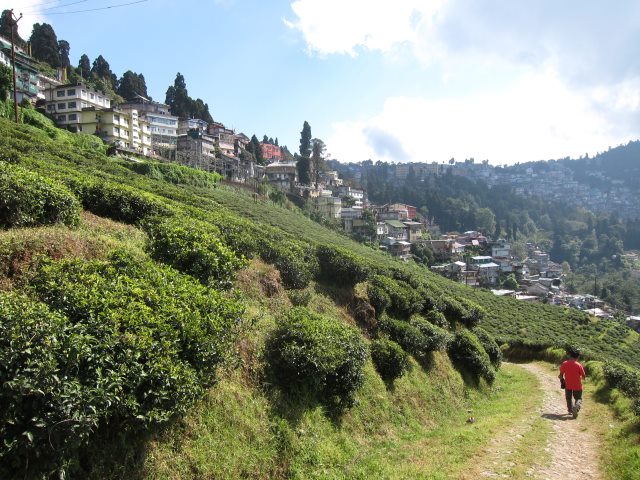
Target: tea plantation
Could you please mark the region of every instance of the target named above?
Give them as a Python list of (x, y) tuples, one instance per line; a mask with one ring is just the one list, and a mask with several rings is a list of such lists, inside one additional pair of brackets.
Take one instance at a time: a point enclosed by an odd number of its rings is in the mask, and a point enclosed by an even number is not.
[[(237, 187), (220, 184), (220, 176), (169, 163), (135, 162), (107, 155), (106, 147), (95, 137), (58, 130), (41, 114), (25, 109), (21, 126), (0, 118), (0, 438), (0, 478), (101, 477), (94, 462), (98, 445), (141, 436), (178, 420), (227, 379), (240, 367), (244, 377), (238, 384), (249, 385), (294, 411), (302, 405), (319, 405), (326, 416), (336, 422), (360, 401), (373, 401), (366, 391), (375, 377), (391, 388), (406, 375), (415, 380), (415, 368), (443, 373), (439, 394), (444, 398), (457, 388), (450, 365), (460, 370), (471, 385), (489, 388), (499, 375), (502, 354), (499, 345), (506, 344), (533, 352), (569, 344), (578, 346), (592, 358), (610, 362), (604, 374), (632, 398), (639, 396), (640, 336), (617, 322), (598, 320), (575, 310), (522, 303), (448, 281), (415, 264), (402, 262), (327, 229), (298, 213)], [(301, 455), (291, 450), (291, 427), (297, 421), (289, 416), (286, 425), (272, 424), (268, 429), (280, 454), (289, 459), (255, 476), (292, 477)], [(253, 297), (238, 287), (239, 277), (253, 274), (260, 267), (272, 272), (259, 278), (272, 298), (257, 306)], [(287, 306), (276, 305), (281, 291), (288, 292)]]

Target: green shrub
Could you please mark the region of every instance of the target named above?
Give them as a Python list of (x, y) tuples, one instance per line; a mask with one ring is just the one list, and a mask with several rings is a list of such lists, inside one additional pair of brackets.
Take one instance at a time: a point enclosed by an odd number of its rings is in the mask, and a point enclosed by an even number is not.
[(274, 265), (280, 272), (283, 283), (286, 288), (297, 289), (303, 289), (307, 287), (309, 283), (317, 273), (318, 269), (318, 264), (312, 249), (290, 240), (271, 240), (263, 239), (261, 247), (261, 256), (264, 261)]
[(470, 331), (466, 329), (460, 329), (455, 335), (452, 341), (449, 345), (449, 354), (452, 360), (462, 368), (475, 376), (484, 378), (491, 385), (495, 379), (495, 371), (491, 363), (489, 356), (476, 336)]
[(632, 404), (631, 408), (635, 415), (640, 416), (640, 371), (616, 362), (607, 362), (604, 367), (604, 376), (607, 383), (610, 387), (619, 389), (621, 391), (632, 400)]
[(61, 466), (61, 458), (86, 440), (96, 426), (110, 398), (98, 385), (96, 389), (82, 381), (79, 374), (84, 365), (80, 357), (90, 356), (95, 340), (70, 324), (64, 316), (49, 310), (47, 306), (24, 297), (0, 292), (0, 401), (0, 437), (4, 440), (0, 445), (0, 478), (25, 478), (28, 471), (53, 472)]
[(171, 415), (183, 411), (189, 402), (200, 395), (213, 382), (216, 368), (227, 358), (242, 312), (239, 305), (168, 267), (162, 267), (147, 260), (116, 252), (109, 261), (69, 261), (45, 264), (34, 279), (33, 286), (38, 297), (52, 309), (65, 315), (71, 324), (95, 343), (91, 348), (78, 354), (83, 367), (76, 372), (83, 384), (105, 389), (103, 394), (114, 398), (108, 410), (124, 418), (149, 423), (167, 420)]
[(367, 285), (367, 294), (370, 304), (374, 307), (375, 311), (376, 318), (380, 318), (385, 312), (387, 308), (391, 303), (391, 299), (385, 288), (384, 288), (377, 283), (369, 282)]
[(424, 314), (425, 318), (431, 323), (442, 328), (449, 328), (449, 323), (443, 313), (437, 310), (429, 310), (426, 314)]
[(280, 319), (278, 326), (268, 339), (266, 346), (266, 356), (270, 370), (281, 388), (286, 389), (296, 386), (306, 388), (318, 396), (320, 400), (336, 406), (351, 406), (355, 393), (362, 384), (364, 379), (363, 370), (367, 354), (367, 348), (358, 331), (351, 327), (331, 317), (316, 314), (304, 307), (296, 307), (289, 311), (284, 318)]
[(381, 331), (389, 335), (391, 339), (401, 345), (403, 349), (410, 353), (420, 360), (426, 360), (431, 352), (435, 351), (442, 348), (444, 339), (440, 335), (429, 336), (425, 335), (419, 327), (406, 321), (398, 320), (384, 315), (378, 322), (378, 326)]
[(446, 349), (453, 336), (448, 331), (427, 321), (425, 318), (418, 315), (413, 315), (410, 320), (410, 324), (418, 329), (428, 341), (430, 351), (441, 350)]
[(386, 293), (389, 299), (390, 303), (387, 308), (393, 316), (408, 318), (413, 314), (422, 311), (424, 305), (423, 300), (417, 291), (412, 288), (409, 284), (401, 280), (394, 280), (381, 275), (375, 275), (369, 280), (372, 286), (382, 290)]
[(358, 257), (344, 248), (326, 245), (322, 245), (317, 248), (317, 255), (319, 263), (321, 277), (326, 281), (337, 284), (351, 287), (367, 279), (370, 270), (361, 257)]
[(237, 257), (219, 238), (215, 227), (183, 217), (170, 217), (163, 219), (156, 219), (143, 224), (149, 236), (148, 248), (150, 255), (154, 258), (196, 278), (205, 285), (226, 289), (232, 286), (235, 272), (246, 265), (246, 261)]
[(128, 186), (114, 184), (110, 182), (90, 180), (83, 178), (69, 180), (70, 188), (78, 195), (86, 209), (97, 215), (126, 223), (133, 224), (156, 215), (170, 215), (170, 211), (161, 201), (152, 195)]
[(462, 298), (457, 299), (452, 297), (444, 297), (443, 300), (444, 305), (443, 312), (446, 318), (451, 322), (460, 323), (471, 329), (478, 324), (485, 316), (485, 311), (481, 306), (469, 300)]
[(475, 327), (472, 331), (476, 336), (489, 356), (491, 363), (496, 370), (500, 367), (503, 357), (500, 347), (494, 338), (487, 331), (480, 327)]
[(408, 355), (399, 344), (391, 340), (385, 338), (372, 341), (371, 346), (371, 354), (374, 365), (376, 369), (382, 378), (387, 381), (392, 381), (399, 377), (404, 373), (408, 366)]
[(211, 173), (181, 165), (166, 163), (162, 163), (140, 162), (140, 163), (127, 162), (122, 164), (129, 169), (139, 174), (147, 176), (154, 179), (168, 182), (177, 185), (187, 185), (196, 187), (209, 188), (214, 186), (222, 177), (216, 173)]
[(74, 195), (64, 186), (51, 179), (29, 171), (18, 165), (0, 163), (0, 227), (5, 228), (34, 226), (60, 223), (68, 225), (75, 225), (79, 222), (80, 204)]

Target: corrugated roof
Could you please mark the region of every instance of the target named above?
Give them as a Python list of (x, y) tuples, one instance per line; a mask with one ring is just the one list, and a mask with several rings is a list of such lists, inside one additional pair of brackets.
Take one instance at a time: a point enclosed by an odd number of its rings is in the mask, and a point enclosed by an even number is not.
[(395, 228), (406, 228), (405, 224), (397, 220), (386, 220), (385, 224), (386, 223), (391, 226)]

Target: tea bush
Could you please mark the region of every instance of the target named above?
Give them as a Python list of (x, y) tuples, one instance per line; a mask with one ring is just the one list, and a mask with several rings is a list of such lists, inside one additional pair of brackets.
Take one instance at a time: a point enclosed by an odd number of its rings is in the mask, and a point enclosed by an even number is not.
[(632, 400), (632, 411), (638, 416), (640, 416), (640, 371), (616, 362), (607, 362), (604, 367), (604, 376), (607, 384), (613, 388), (617, 388)]
[(385, 288), (379, 285), (379, 283), (369, 282), (366, 288), (367, 295), (370, 304), (374, 307), (375, 311), (376, 318), (380, 318), (385, 312), (387, 308), (391, 303), (391, 299)]
[(351, 406), (355, 393), (362, 384), (364, 379), (363, 370), (367, 355), (367, 348), (359, 332), (355, 329), (333, 318), (315, 313), (304, 307), (295, 307), (282, 318), (274, 332), (268, 338), (265, 349), (269, 369), (281, 388), (286, 390), (294, 386), (303, 387), (310, 390), (321, 400), (333, 406)]
[(470, 331), (466, 329), (460, 329), (455, 335), (452, 341), (449, 345), (449, 355), (453, 361), (465, 370), (477, 377), (482, 377), (491, 385), (495, 379), (495, 371), (491, 363), (489, 356), (476, 336)]
[(34, 226), (60, 223), (68, 225), (76, 225), (79, 221), (80, 205), (76, 197), (63, 185), (53, 180), (32, 172), (18, 165), (0, 162), (0, 227), (5, 228)]
[(382, 338), (372, 341), (371, 346), (371, 355), (375, 368), (383, 379), (387, 381), (392, 381), (401, 376), (405, 372), (408, 367), (408, 356), (401, 346), (391, 340)]
[(139, 174), (144, 175), (157, 180), (164, 181), (177, 185), (186, 185), (204, 188), (212, 188), (222, 177), (216, 173), (210, 173), (181, 165), (166, 163), (159, 163), (143, 162), (137, 163), (131, 162), (127, 162), (122, 164), (129, 169)]
[(500, 367), (503, 357), (500, 347), (496, 341), (487, 331), (480, 327), (475, 327), (472, 331), (476, 336), (489, 356), (492, 365), (497, 369)]
[(449, 323), (443, 313), (437, 310), (429, 310), (425, 315), (424, 313), (425, 318), (431, 323), (442, 328), (446, 328), (449, 327)]
[(232, 286), (235, 272), (246, 265), (246, 261), (237, 257), (220, 239), (216, 227), (182, 217), (169, 217), (164, 219), (155, 219), (144, 224), (144, 229), (149, 234), (148, 250), (152, 257), (198, 279), (203, 284), (218, 288), (227, 289)]
[(260, 249), (261, 258), (266, 262), (272, 264), (279, 270), (284, 286), (291, 289), (303, 289), (307, 287), (309, 283), (318, 273), (318, 263), (313, 251), (310, 247), (293, 241), (289, 241), (271, 240), (263, 239)]
[(362, 257), (358, 257), (344, 248), (334, 246), (322, 245), (317, 248), (317, 253), (320, 269), (320, 274), (323, 279), (337, 284), (351, 287), (367, 279), (370, 273), (370, 269), (366, 264)]
[(418, 359), (423, 360), (428, 358), (428, 354), (441, 348), (441, 339), (437, 337), (434, 338), (426, 336), (417, 326), (405, 321), (395, 319), (385, 315), (379, 320), (378, 325), (380, 331), (387, 334), (391, 339), (399, 344), (405, 350)]
[(427, 321), (425, 318), (418, 315), (413, 315), (410, 320), (410, 324), (419, 330), (429, 342), (429, 347), (431, 351), (446, 349), (453, 336), (448, 331)]
[(422, 311), (424, 305), (423, 300), (419, 293), (408, 284), (401, 280), (394, 280), (381, 275), (374, 275), (370, 280), (370, 284), (375, 287), (384, 291), (388, 296), (390, 303), (387, 308), (389, 313), (397, 317), (408, 318), (413, 314)]
[(110, 182), (89, 180), (85, 177), (78, 177), (69, 180), (70, 187), (82, 201), (84, 207), (96, 215), (131, 224), (135, 223), (155, 215), (168, 215), (172, 212), (164, 203), (150, 194), (127, 186), (114, 184)]
[(45, 305), (22, 296), (0, 292), (0, 401), (0, 437), (4, 440), (0, 444), (0, 478), (25, 478), (28, 471), (53, 472), (61, 466), (63, 456), (86, 440), (97, 424), (107, 405), (114, 397), (105, 392), (102, 385), (89, 386), (79, 375), (84, 364), (80, 357), (90, 356), (96, 340), (71, 324), (63, 315), (52, 311)]

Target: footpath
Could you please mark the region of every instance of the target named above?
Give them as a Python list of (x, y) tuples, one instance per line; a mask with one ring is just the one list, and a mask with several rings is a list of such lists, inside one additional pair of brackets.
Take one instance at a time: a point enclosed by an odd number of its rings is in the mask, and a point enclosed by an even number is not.
[[(540, 406), (520, 420), (508, 430), (492, 440), (474, 469), (476, 478), (523, 478), (539, 480), (598, 480), (602, 478), (598, 466), (600, 441), (596, 433), (589, 428), (590, 418), (590, 409), (594, 402), (589, 394), (584, 395), (584, 407), (576, 420), (571, 415), (567, 415), (564, 391), (560, 389), (556, 371), (546, 364), (530, 363), (517, 365), (536, 377), (543, 392), (543, 400)], [(533, 429), (548, 431), (546, 445), (542, 445), (537, 459), (522, 472), (514, 462), (513, 454), (526, 437), (532, 435)]]

